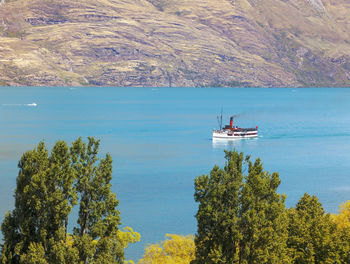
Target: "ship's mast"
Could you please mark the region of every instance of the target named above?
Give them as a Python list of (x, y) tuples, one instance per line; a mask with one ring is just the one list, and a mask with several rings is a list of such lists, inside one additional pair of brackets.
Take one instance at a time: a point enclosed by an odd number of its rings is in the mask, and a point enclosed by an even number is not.
[(220, 122), (220, 130), (222, 130), (222, 120), (223, 112), (223, 108), (221, 108)]
[(220, 116), (217, 116), (218, 123), (221, 131), (222, 129), (222, 120), (223, 108), (221, 108), (221, 112)]

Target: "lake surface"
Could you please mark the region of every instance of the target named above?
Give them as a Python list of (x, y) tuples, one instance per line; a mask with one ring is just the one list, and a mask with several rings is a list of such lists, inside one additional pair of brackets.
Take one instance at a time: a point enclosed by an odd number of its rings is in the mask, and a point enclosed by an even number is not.
[[(255, 158), (260, 156), (266, 170), (279, 172), (282, 182), (278, 192), (287, 194), (287, 207), (293, 206), (305, 192), (318, 196), (328, 212), (335, 213), (342, 202), (350, 199), (350, 89), (340, 88), (274, 89), (266, 88), (116, 88), (2, 87), (0, 94), (0, 221), (6, 212), (14, 207), (13, 193), (18, 172), (17, 163), (23, 152), (31, 149), (42, 139), (51, 147), (57, 139), (62, 139), (70, 142), (79, 137), (94, 136), (101, 139), (101, 151), (111, 153), (114, 161), (112, 188), (119, 200), (123, 226), (130, 226), (140, 233), (143, 241), (130, 247), (127, 252), (127, 258), (137, 260), (142, 256), (144, 244), (162, 241), (166, 233), (191, 234), (196, 233), (196, 221), (194, 217), (197, 207), (193, 198), (193, 183), (196, 176), (208, 173), (215, 164), (224, 165), (224, 149), (236, 149)], [(218, 127), (216, 116), (222, 107), (224, 112), (224, 124), (228, 123), (230, 114), (240, 115), (235, 124), (244, 127), (259, 127), (259, 137), (255, 139), (213, 142), (211, 138), (212, 129)]]

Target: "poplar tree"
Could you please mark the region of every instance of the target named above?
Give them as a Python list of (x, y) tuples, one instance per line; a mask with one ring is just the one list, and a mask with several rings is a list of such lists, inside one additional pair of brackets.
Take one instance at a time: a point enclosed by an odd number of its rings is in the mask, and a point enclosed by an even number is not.
[[(291, 208), (288, 213), (289, 221), (288, 230), (289, 234), (287, 243), (289, 248), (293, 263), (348, 263), (341, 261), (342, 243), (340, 233), (338, 233), (336, 223), (331, 218), (330, 214), (326, 213), (316, 196), (310, 196), (309, 194), (305, 193), (298, 202), (295, 208)], [(349, 246), (349, 241), (346, 241), (345, 245)]]
[[(108, 154), (102, 158), (98, 157), (99, 141), (88, 137), (88, 145), (79, 138), (69, 147), (64, 141), (57, 141), (50, 154), (46, 148), (44, 142), (40, 142), (36, 148), (23, 154), (18, 164), (19, 172), (15, 194), (15, 209), (7, 213), (1, 227), (4, 241), (1, 251), (1, 264), (32, 263), (122, 263), (124, 259), (124, 249), (128, 243), (139, 240), (139, 235), (133, 231), (126, 233), (119, 230), (120, 220), (119, 212), (116, 208), (118, 204), (115, 194), (111, 192), (112, 164), (112, 157)], [(79, 214), (73, 234), (69, 234), (67, 229), (69, 216), (75, 204), (79, 204)]]
[[(209, 175), (203, 175), (195, 178), (195, 201), (200, 204), (196, 216), (198, 224), (198, 230), (195, 238), (196, 250), (196, 259), (191, 263), (290, 263), (286, 246), (287, 233), (286, 228), (285, 197), (276, 192), (280, 183), (279, 174), (265, 172), (259, 159), (252, 163), (249, 156), (244, 158), (243, 154), (236, 151), (225, 151), (226, 164), (223, 169), (215, 166)], [(243, 174), (247, 169), (249, 174)]]
[(98, 157), (99, 141), (93, 138), (89, 138), (88, 146), (80, 138), (72, 144), (71, 150), (73, 163), (73, 168), (77, 177), (77, 182), (76, 187), (80, 197), (78, 227), (74, 229), (75, 243), (79, 251), (79, 260), (83, 263), (88, 263), (92, 262), (101, 263), (122, 263), (124, 255), (117, 237), (120, 220), (119, 212), (116, 208), (119, 202), (116, 198), (115, 194), (111, 192), (112, 166), (112, 158), (108, 153), (105, 158), (99, 159)]
[(17, 187), (15, 191), (15, 209), (6, 215), (2, 227), (5, 242), (3, 246), (1, 259), (3, 263), (14, 263), (27, 262), (29, 258), (34, 259), (33, 254), (37, 257), (43, 252), (47, 261), (51, 262), (55, 258), (55, 249), (54, 245), (60, 241), (65, 240), (65, 228), (67, 219), (75, 200), (75, 196), (72, 191), (73, 174), (69, 171), (70, 161), (67, 144), (59, 140), (55, 146), (50, 157), (44, 143), (40, 142), (35, 149), (24, 154), (18, 164), (19, 169), (19, 174), (17, 180)]

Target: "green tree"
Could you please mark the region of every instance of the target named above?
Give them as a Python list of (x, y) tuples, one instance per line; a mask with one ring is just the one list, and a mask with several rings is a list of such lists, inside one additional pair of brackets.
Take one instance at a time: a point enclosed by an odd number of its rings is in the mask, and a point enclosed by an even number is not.
[[(289, 221), (288, 230), (289, 234), (287, 244), (290, 250), (290, 253), (294, 263), (302, 264), (323, 263), (348, 263), (346, 262), (341, 262), (340, 252), (342, 245), (340, 234), (337, 230), (337, 227), (331, 218), (330, 214), (326, 213), (316, 196), (310, 196), (309, 194), (305, 193), (294, 208), (289, 209), (288, 215)], [(350, 244), (348, 240), (346, 244)]]
[[(119, 230), (120, 220), (119, 212), (116, 208), (118, 204), (115, 194), (111, 192), (112, 164), (112, 157), (108, 154), (103, 158), (98, 158), (99, 141), (90, 137), (87, 145), (79, 138), (69, 147), (64, 141), (57, 141), (50, 154), (42, 141), (34, 150), (24, 153), (18, 165), (19, 171), (15, 193), (15, 209), (7, 214), (1, 227), (4, 239), (4, 243), (1, 250), (1, 263), (118, 263), (122, 263), (124, 259), (124, 249), (127, 245), (128, 241), (133, 242), (138, 239), (132, 239)], [(77, 225), (72, 236), (67, 234), (68, 218), (75, 204), (79, 204), (79, 216), (77, 220)]]
[[(15, 209), (6, 215), (2, 228), (5, 242), (2, 251), (2, 263), (11, 263), (28, 262), (28, 258), (33, 259), (34, 252), (40, 252), (44, 251), (46, 259), (51, 262), (55, 258), (54, 244), (65, 239), (65, 228), (67, 219), (72, 207), (75, 202), (75, 196), (71, 191), (73, 174), (69, 170), (70, 160), (67, 144), (59, 140), (53, 149), (50, 158), (43, 142), (40, 143), (35, 149), (24, 154), (18, 164), (19, 172), (15, 194)], [(28, 253), (31, 257), (26, 255)]]
[[(244, 158), (243, 154), (236, 151), (225, 151), (226, 164), (222, 170), (216, 165), (208, 175), (203, 175), (195, 178), (195, 201), (200, 204), (196, 216), (198, 224), (198, 230), (195, 238), (196, 250), (196, 258), (194, 263), (289, 263), (286, 245), (287, 234), (286, 229), (285, 197), (280, 195), (276, 192), (280, 182), (278, 174), (265, 172), (259, 159), (252, 163), (249, 156)], [(248, 174), (244, 175), (245, 169), (248, 169)]]
[[(77, 190), (80, 195), (80, 202), (78, 222), (78, 227), (74, 229), (75, 243), (79, 251), (79, 258), (82, 263), (89, 263), (93, 261), (97, 263), (113, 263), (113, 261), (122, 262), (124, 258), (123, 252), (118, 245), (117, 233), (120, 222), (119, 212), (116, 208), (118, 204), (115, 194), (111, 192), (111, 186), (110, 181), (112, 178), (112, 158), (108, 153), (105, 158), (99, 159), (98, 157), (99, 141), (90, 137), (87, 146), (80, 138), (72, 144), (71, 150), (74, 170), (77, 176), (77, 182), (76, 186)], [(96, 239), (98, 243), (91, 243)]]

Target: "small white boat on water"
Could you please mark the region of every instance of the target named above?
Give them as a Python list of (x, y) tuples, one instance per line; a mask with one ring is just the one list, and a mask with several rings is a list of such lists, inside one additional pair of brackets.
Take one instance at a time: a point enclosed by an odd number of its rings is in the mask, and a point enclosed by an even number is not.
[(219, 116), (218, 118), (220, 129), (218, 130), (214, 129), (213, 132), (213, 139), (217, 138), (228, 139), (234, 139), (249, 138), (253, 138), (258, 136), (258, 125), (254, 128), (243, 128), (236, 126), (233, 125), (233, 118), (234, 120), (235, 116), (231, 116), (230, 119), (230, 124), (225, 126), (226, 127), (222, 127), (222, 113), (219, 119)]

